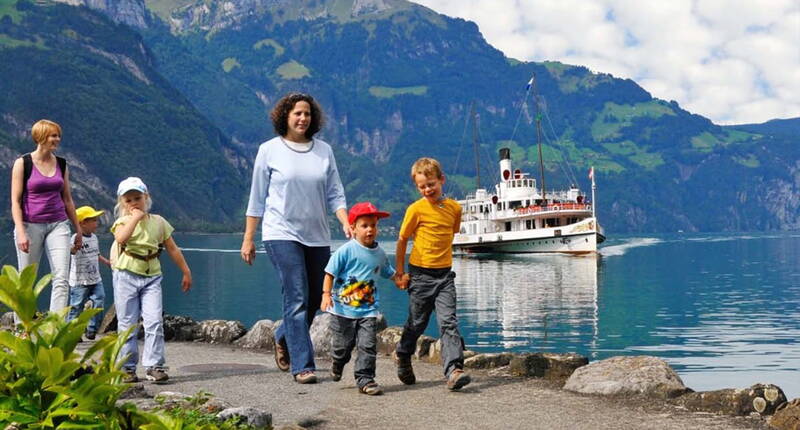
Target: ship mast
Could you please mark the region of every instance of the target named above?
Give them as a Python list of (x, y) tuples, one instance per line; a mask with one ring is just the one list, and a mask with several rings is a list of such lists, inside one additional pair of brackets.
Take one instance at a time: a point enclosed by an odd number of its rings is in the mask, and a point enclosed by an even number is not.
[(535, 76), (532, 76), (529, 83), (533, 91), (533, 98), (535, 106), (535, 117), (537, 137), (538, 155), (539, 155), (540, 173), (542, 198), (546, 205), (546, 190), (544, 172), (543, 156), (542, 152), (541, 137), (541, 118), (539, 97), (536, 86)]
[(475, 103), (474, 100), (471, 104), (472, 129), (473, 143), (473, 147), (475, 163), (476, 183), (476, 189), (481, 189), (480, 179), (479, 156), (477, 138), (478, 129), (477, 126), (477, 116), (475, 110)]

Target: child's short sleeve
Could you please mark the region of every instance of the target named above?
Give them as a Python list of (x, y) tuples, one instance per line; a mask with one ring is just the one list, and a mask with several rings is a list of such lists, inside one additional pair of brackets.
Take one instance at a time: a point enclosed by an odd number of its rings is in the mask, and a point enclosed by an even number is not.
[(393, 277), (396, 271), (389, 259), (384, 252), (383, 254), (383, 262), (380, 268), (381, 272), (381, 276), (387, 279)]
[(128, 215), (119, 218), (115, 220), (115, 221), (110, 228), (110, 232), (114, 233), (118, 227), (125, 224), (129, 217)]
[(400, 238), (409, 239), (414, 234), (417, 228), (419, 221), (419, 214), (414, 205), (410, 205), (406, 211), (401, 227), (399, 234)]
[(333, 253), (330, 258), (324, 270), (326, 273), (331, 274), (335, 278), (341, 275), (345, 268), (346, 255), (346, 247), (342, 246)]
[(161, 224), (163, 227), (162, 236), (160, 242), (162, 243), (171, 237), (171, 236), (174, 231), (174, 227), (164, 218), (159, 215), (157, 215), (160, 220)]

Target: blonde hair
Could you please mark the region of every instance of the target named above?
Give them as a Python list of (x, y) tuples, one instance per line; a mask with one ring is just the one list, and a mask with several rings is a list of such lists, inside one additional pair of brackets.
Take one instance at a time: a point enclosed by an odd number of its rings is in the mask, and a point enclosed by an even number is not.
[(411, 173), (410, 175), (413, 182), (417, 174), (422, 174), (428, 178), (434, 177), (440, 179), (444, 178), (440, 163), (432, 158), (424, 157), (415, 161), (411, 168)]
[[(129, 214), (126, 208), (123, 199), (125, 194), (118, 196), (114, 211), (116, 218), (120, 218)], [(149, 193), (143, 193), (145, 200), (145, 205), (144, 212), (148, 214), (152, 206), (152, 201)], [(134, 192), (139, 192), (138, 190)]]
[(61, 127), (56, 123), (47, 119), (43, 119), (38, 121), (32, 126), (31, 130), (31, 134), (34, 141), (37, 145), (45, 143), (48, 137), (56, 131), (60, 137), (62, 133)]

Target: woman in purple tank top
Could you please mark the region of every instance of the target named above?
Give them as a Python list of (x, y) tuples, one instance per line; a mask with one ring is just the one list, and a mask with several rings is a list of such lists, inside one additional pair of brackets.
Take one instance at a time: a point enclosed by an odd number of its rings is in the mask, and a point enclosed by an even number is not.
[[(69, 172), (65, 163), (60, 163), (54, 153), (61, 141), (61, 127), (53, 121), (41, 120), (32, 125), (31, 135), (38, 148), (30, 154), (32, 162), (29, 178), (25, 178), (25, 162), (22, 157), (15, 161), (12, 170), (11, 193), (11, 210), (15, 227), (14, 232), (19, 270), (40, 261), (42, 252), (46, 252), (53, 277), (50, 306), (49, 311), (58, 311), (68, 305), (68, 276), (71, 250), (79, 248), (82, 244), (82, 236), (70, 191)], [(70, 243), (70, 222), (76, 232), (74, 245)]]

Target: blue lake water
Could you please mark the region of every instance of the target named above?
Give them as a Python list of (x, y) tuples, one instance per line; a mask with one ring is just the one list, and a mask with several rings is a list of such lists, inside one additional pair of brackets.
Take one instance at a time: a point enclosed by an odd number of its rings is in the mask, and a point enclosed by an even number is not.
[[(800, 396), (800, 342), (800, 233), (771, 234), (655, 235), (616, 238), (604, 243), (598, 257), (546, 256), (495, 256), (455, 258), (459, 323), (468, 348), (478, 351), (532, 351), (577, 352), (595, 360), (617, 355), (655, 355), (668, 361), (679, 373), (686, 385), (696, 390), (746, 387), (759, 381), (781, 385), (789, 398)], [(280, 292), (275, 273), (265, 254), (260, 253), (253, 267), (246, 266), (239, 258), (240, 235), (175, 235), (193, 271), (195, 286), (189, 294), (179, 292), (180, 273), (165, 256), (165, 309), (167, 313), (188, 315), (196, 319), (237, 319), (249, 327), (257, 320), (281, 318)], [(382, 307), (390, 325), (402, 325), (406, 317), (407, 295), (386, 281), (379, 285)], [(2, 247), (4, 264), (14, 261), (12, 244)], [(437, 337), (434, 318), (427, 333)], [(110, 273), (106, 272), (104, 278), (110, 298)], [(383, 244), (388, 253), (393, 250), (394, 242)]]

